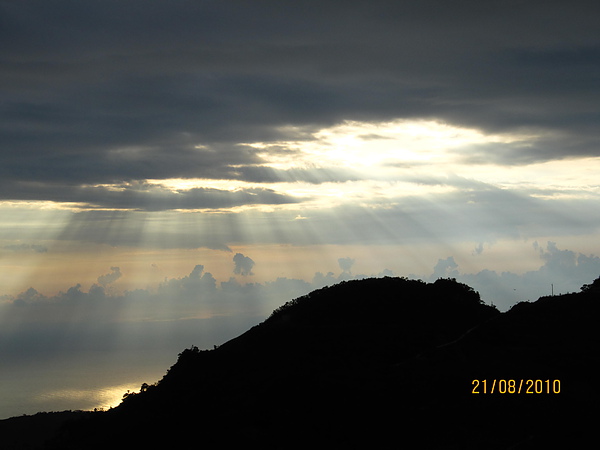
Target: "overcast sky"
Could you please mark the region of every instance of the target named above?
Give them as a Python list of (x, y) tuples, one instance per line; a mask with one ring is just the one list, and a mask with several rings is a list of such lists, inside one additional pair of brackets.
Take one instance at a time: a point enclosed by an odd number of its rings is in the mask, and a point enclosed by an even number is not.
[[(600, 276), (599, 207), (600, 139), (600, 3), (588, 1), (203, 1), (199, 0), (0, 1), (0, 279), (3, 321), (129, 321), (234, 314), (256, 317), (310, 289), (353, 277), (392, 275), (429, 279), (450, 275), (477, 287), (485, 301), (507, 309), (511, 304), (551, 293), (572, 291)], [(176, 303), (171, 312), (161, 300), (167, 297)]]

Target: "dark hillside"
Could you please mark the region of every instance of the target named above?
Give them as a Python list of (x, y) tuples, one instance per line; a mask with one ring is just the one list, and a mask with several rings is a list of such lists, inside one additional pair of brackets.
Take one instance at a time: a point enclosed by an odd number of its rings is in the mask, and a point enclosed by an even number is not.
[[(571, 447), (586, 439), (596, 418), (587, 411), (599, 401), (595, 388), (598, 363), (597, 344), (598, 290), (590, 288), (581, 293), (540, 299), (534, 303), (520, 303), (505, 314), (483, 303), (470, 287), (445, 278), (432, 283), (396, 278), (385, 278), (347, 282), (313, 292), (279, 307), (267, 320), (214, 350), (187, 349), (157, 385), (143, 386), (140, 393), (129, 395), (118, 408), (69, 423), (48, 442), (47, 449), (101, 448), (118, 444), (139, 448), (188, 447), (190, 440), (205, 448), (251, 446), (266, 448), (414, 448), (533, 449), (558, 444)], [(526, 387), (517, 393), (520, 383)]]
[[(144, 394), (127, 399), (117, 413), (144, 416), (152, 422), (166, 410), (170, 410), (169, 418), (185, 424), (190, 418), (211, 424), (210, 429), (220, 432), (205, 437), (234, 442), (254, 439), (262, 446), (277, 447), (279, 441), (298, 434), (299, 428), (311, 425), (296, 437), (299, 447), (317, 429), (321, 439), (355, 440), (354, 432), (364, 427), (382, 426), (389, 420), (398, 420), (397, 416), (388, 414), (389, 405), (403, 400), (399, 396), (412, 395), (411, 389), (398, 386), (392, 368), (397, 364), (459, 337), (473, 326), (500, 314), (495, 308), (482, 304), (478, 294), (469, 287), (451, 280), (439, 280), (433, 283), (394, 278), (385, 278), (348, 282), (322, 289), (288, 303), (275, 311), (266, 321), (215, 350), (207, 351), (186, 350), (156, 387), (148, 389)], [(198, 410), (199, 405), (206, 405), (207, 411)]]
[(332, 287), (324, 288), (287, 303), (273, 312), (265, 322), (223, 345), (219, 352), (242, 357), (268, 357), (269, 361), (277, 362), (291, 350), (296, 354), (300, 353), (309, 358), (321, 358), (323, 364), (333, 365), (342, 364), (363, 366), (365, 358), (385, 362), (380, 358), (388, 358), (387, 363), (415, 355), (423, 350), (455, 339), (471, 327), (498, 314), (497, 310), (482, 303), (478, 294), (469, 287), (451, 280), (439, 280), (431, 284), (420, 281), (397, 278), (382, 278), (341, 283)]

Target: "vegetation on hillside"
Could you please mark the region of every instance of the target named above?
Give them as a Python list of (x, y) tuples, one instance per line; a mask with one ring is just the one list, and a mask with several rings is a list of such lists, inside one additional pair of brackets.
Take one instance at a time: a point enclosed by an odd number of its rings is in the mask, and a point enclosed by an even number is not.
[[(432, 283), (402, 278), (383, 278), (344, 282), (287, 302), (275, 310), (265, 321), (219, 347), (207, 351), (192, 347), (181, 352), (177, 361), (159, 382), (142, 385), (139, 393), (127, 393), (119, 407), (66, 422), (60, 432), (50, 433), (44, 444), (30, 447), (49, 449), (103, 448), (114, 443), (147, 448), (187, 446), (191, 438), (200, 446), (229, 448), (242, 445), (266, 448), (304, 448), (318, 444), (333, 448), (361, 446), (393, 449), (410, 440), (412, 448), (536, 448), (558, 442), (571, 445), (591, 423), (584, 410), (598, 400), (593, 380), (586, 375), (596, 370), (598, 338), (595, 323), (600, 303), (600, 278), (582, 288), (582, 293), (540, 298), (537, 302), (521, 302), (505, 314), (484, 303), (472, 288), (453, 279), (440, 279)], [(473, 394), (473, 381), (559, 379), (561, 394), (543, 395)], [(575, 426), (564, 427), (566, 420), (576, 421)]]

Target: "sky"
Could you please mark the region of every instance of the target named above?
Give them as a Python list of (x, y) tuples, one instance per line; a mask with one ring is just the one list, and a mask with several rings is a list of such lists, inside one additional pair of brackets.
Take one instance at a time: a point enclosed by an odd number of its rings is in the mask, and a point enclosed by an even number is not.
[(448, 276), (475, 287), (484, 301), (506, 311), (515, 303), (554, 293), (574, 292), (600, 275), (600, 184), (600, 53), (599, 4), (588, 1), (295, 1), (81, 1), (0, 1), (0, 354), (15, 372), (47, 354), (50, 361), (101, 352), (104, 361), (119, 352), (164, 348), (167, 355), (192, 345), (207, 347), (221, 343), (264, 319), (276, 307), (311, 290), (344, 280), (374, 276), (404, 276), (429, 281)]

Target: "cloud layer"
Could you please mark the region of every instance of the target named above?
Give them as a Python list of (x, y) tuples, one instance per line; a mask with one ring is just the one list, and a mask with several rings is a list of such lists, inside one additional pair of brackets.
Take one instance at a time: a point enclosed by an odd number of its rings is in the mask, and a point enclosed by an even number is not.
[[(387, 269), (371, 274), (351, 274), (350, 270), (356, 261), (350, 257), (338, 258), (341, 273), (337, 274), (316, 272), (311, 281), (282, 277), (261, 283), (240, 281), (233, 277), (220, 282), (199, 263), (188, 275), (180, 278), (166, 278), (155, 288), (137, 289), (118, 292), (110, 286), (123, 276), (119, 267), (111, 267), (110, 272), (100, 276), (86, 292), (80, 283), (51, 296), (44, 295), (32, 287), (15, 296), (0, 296), (2, 311), (0, 318), (11, 329), (11, 324), (52, 322), (73, 324), (154, 321), (174, 321), (200, 317), (207, 318), (219, 316), (245, 316), (253, 320), (260, 320), (281, 304), (314, 290), (346, 280), (398, 275)], [(434, 281), (440, 278), (455, 278), (471, 286), (480, 293), (485, 302), (494, 304), (503, 311), (520, 301), (533, 301), (540, 297), (551, 293), (551, 285), (555, 286), (555, 293), (577, 292), (585, 284), (590, 283), (600, 275), (600, 257), (561, 249), (552, 241), (543, 246), (534, 241), (533, 246), (542, 264), (538, 269), (519, 274), (509, 271), (499, 272), (488, 270), (468, 274), (460, 268), (453, 256), (439, 259), (426, 281)], [(232, 258), (234, 265), (233, 273), (244, 277), (250, 274), (255, 265), (252, 259), (237, 252)], [(410, 274), (409, 278), (424, 278)]]
[[(155, 209), (228, 207), (249, 204), (277, 204), (295, 201), (289, 195), (264, 189), (227, 192), (205, 189), (176, 193), (140, 187), (139, 181), (191, 178), (270, 182), (292, 179), (310, 181), (323, 175), (311, 170), (284, 171), (267, 167), (276, 149), (263, 154), (241, 143), (288, 141), (346, 120), (434, 119), (454, 125), (501, 133), (527, 132), (538, 137), (525, 145), (481, 146), (466, 150), (463, 161), (514, 165), (576, 157), (599, 156), (598, 112), (600, 36), (594, 19), (600, 11), (591, 2), (487, 2), (484, 9), (473, 1), (440, 2), (297, 2), (291, 6), (269, 1), (252, 4), (237, 1), (192, 3), (183, 1), (131, 2), (93, 1), (83, 3), (32, 1), (2, 3), (2, 51), (0, 130), (1, 199), (67, 201), (111, 208)], [(328, 179), (341, 180), (349, 177), (330, 166)]]

